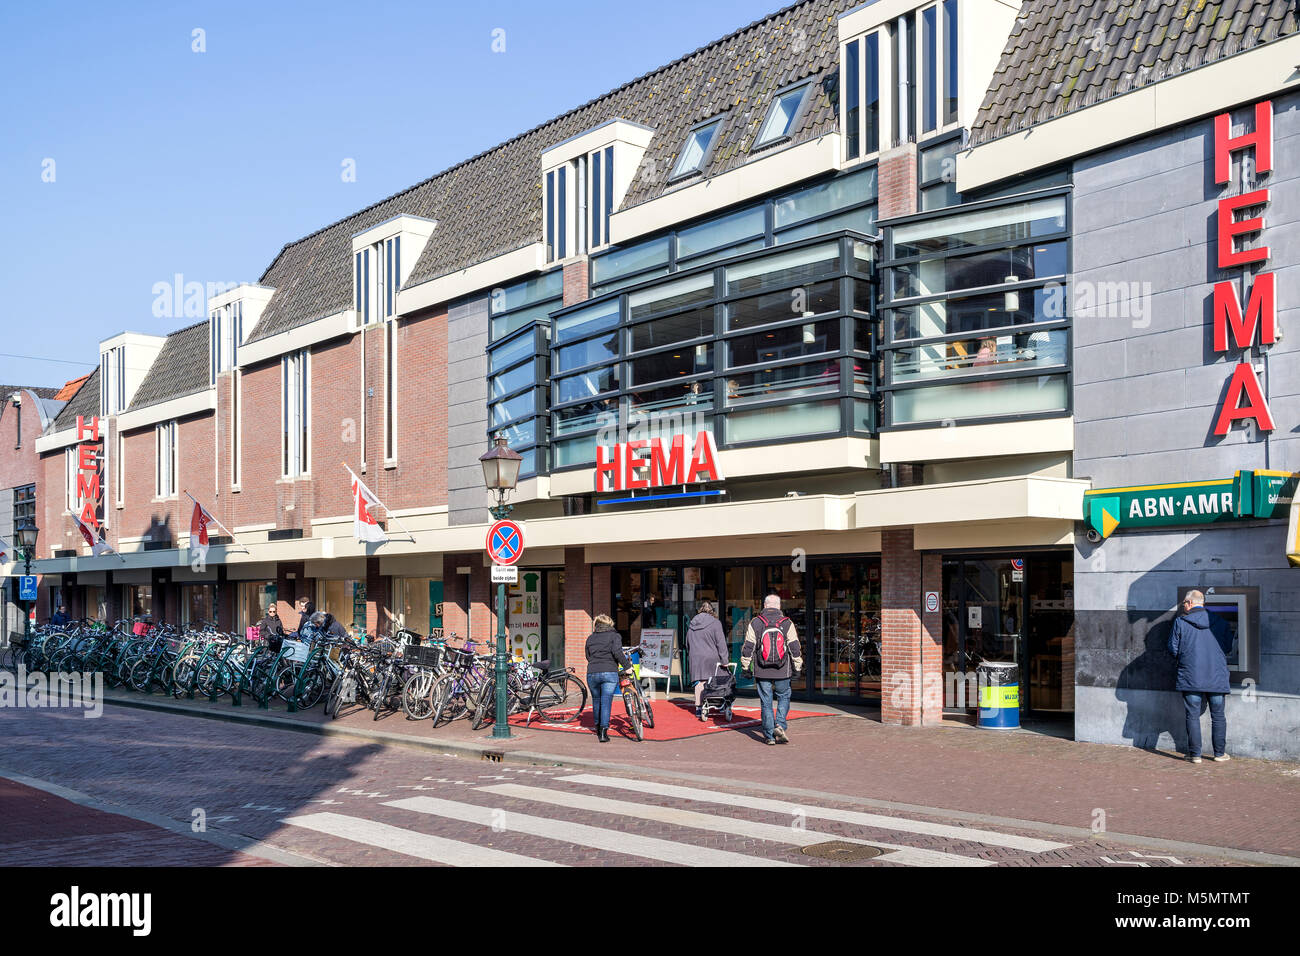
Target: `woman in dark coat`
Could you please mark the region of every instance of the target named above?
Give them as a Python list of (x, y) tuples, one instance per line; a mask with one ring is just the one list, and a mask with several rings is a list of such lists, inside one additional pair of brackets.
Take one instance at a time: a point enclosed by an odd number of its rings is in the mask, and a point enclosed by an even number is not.
[(699, 611), (690, 622), (687, 635), (687, 646), (691, 679), (695, 688), (696, 717), (700, 716), (703, 690), (707, 681), (715, 675), (719, 664), (725, 667), (729, 660), (730, 654), (724, 630), (715, 613), (713, 602), (705, 601), (699, 605)]
[(619, 671), (629, 666), (631, 662), (623, 648), (622, 640), (609, 616), (602, 614), (594, 619), (594, 631), (587, 640), (585, 647), (587, 662), (587, 683), (592, 694), (592, 703), (598, 740), (603, 743), (609, 741), (608, 732), (612, 703), (619, 687)]

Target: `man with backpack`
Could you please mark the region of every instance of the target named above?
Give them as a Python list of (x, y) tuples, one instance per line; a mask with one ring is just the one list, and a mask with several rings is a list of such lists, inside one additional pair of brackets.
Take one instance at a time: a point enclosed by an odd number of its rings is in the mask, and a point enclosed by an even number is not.
[(763, 610), (751, 620), (741, 652), (741, 668), (747, 675), (752, 672), (757, 684), (765, 744), (771, 745), (788, 743), (787, 717), (791, 695), (791, 677), (800, 675), (803, 664), (800, 645), (794, 623), (782, 613), (779, 595), (771, 594), (765, 598)]

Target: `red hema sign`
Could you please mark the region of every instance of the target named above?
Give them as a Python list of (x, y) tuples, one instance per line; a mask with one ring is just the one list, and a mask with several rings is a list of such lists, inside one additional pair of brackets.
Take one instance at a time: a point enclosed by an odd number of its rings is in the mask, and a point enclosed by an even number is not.
[[(1270, 345), (1276, 341), (1276, 275), (1272, 271), (1255, 274), (1244, 311), (1233, 279), (1216, 282), (1213, 291), (1213, 345), (1215, 352), (1226, 352), (1233, 348), (1247, 350), (1257, 344)], [(1267, 262), (1270, 254), (1267, 244), (1236, 250), (1235, 238), (1264, 233), (1263, 213), (1238, 220), (1237, 214), (1269, 205), (1271, 192), (1265, 188), (1221, 199), (1217, 213), (1218, 268), (1225, 269)], [(1271, 173), (1273, 166), (1272, 106), (1270, 100), (1255, 104), (1254, 131), (1232, 138), (1229, 112), (1214, 117), (1214, 173), (1216, 185), (1226, 185), (1231, 178), (1231, 154), (1253, 149), (1255, 174)], [(1236, 365), (1214, 428), (1214, 435), (1225, 436), (1235, 420), (1254, 419), (1261, 430), (1270, 431), (1276, 427), (1255, 370), (1247, 357)]]
[(87, 427), (84, 416), (77, 416), (77, 435), (79, 444), (77, 450), (77, 499), (83, 502), (80, 518), (82, 524), (93, 532), (97, 532), (99, 527), (97, 516), (101, 493), (98, 453), (99, 429), (99, 420), (96, 415)]
[(607, 449), (598, 445), (595, 474), (596, 492), (631, 490), (662, 487), (723, 479), (713, 435), (705, 430), (696, 435), (689, 460), (686, 454), (685, 435), (673, 436), (666, 451), (663, 439), (630, 441)]

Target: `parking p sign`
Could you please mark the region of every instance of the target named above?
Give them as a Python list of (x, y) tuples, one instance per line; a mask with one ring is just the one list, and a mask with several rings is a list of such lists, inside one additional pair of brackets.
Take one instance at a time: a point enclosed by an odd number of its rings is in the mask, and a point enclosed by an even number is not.
[(19, 600), (26, 602), (33, 602), (37, 600), (38, 593), (37, 576), (33, 575), (25, 575), (19, 577)]

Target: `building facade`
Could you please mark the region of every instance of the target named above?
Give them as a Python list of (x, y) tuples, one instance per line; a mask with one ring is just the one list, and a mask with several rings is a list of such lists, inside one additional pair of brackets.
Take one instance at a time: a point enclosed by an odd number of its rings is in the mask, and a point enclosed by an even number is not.
[[(968, 0), (847, 2), (804, 0), (282, 249), (259, 280), (212, 296), (207, 321), (162, 338), (124, 333), (101, 343), (101, 365), (40, 438), (45, 560), (75, 608), (247, 627), (269, 603), (308, 595), (345, 622), (374, 632), (392, 621), (480, 641), (495, 631), (484, 539), (489, 520), (478, 458), (497, 433), (525, 458), (513, 511), (526, 525), (527, 548), (507, 608), (513, 653), (583, 667), (582, 644), (597, 612), (680, 673), (686, 624), (704, 600), (715, 603), (736, 653), (750, 614), (774, 591), (801, 632), (808, 664), (795, 692), (810, 698), (879, 701), (884, 721), (922, 724), (973, 709), (980, 662), (1018, 663), (1026, 716), (1072, 717), (1081, 740), (1177, 743), (1172, 664), (1159, 648), (1182, 587), (1242, 588), (1241, 678), (1253, 701), (1231, 704), (1243, 752), (1295, 756), (1295, 744), (1269, 731), (1300, 714), (1300, 647), (1293, 636), (1283, 520), (1150, 531), (1130, 521), (1090, 542), (1087, 510), (1099, 489), (1294, 469), (1284, 336), (1259, 346), (1275, 428), (1242, 425), (1221, 437), (1204, 421), (1232, 369), (1211, 341), (1221, 235), (1209, 225), (1221, 202), (1257, 185), (1250, 170), (1224, 186), (1215, 180), (1214, 117), (1229, 113), (1230, 136), (1267, 99), (1274, 128), (1268, 223), (1282, 329), (1296, 257), (1287, 138), (1294, 137), (1296, 17), (1288, 4), (1252, 3), (1218, 24), (1214, 12), (1082, 3), (1062, 20), (1056, 3)], [(355, 542), (349, 469), (383, 501), (386, 544)], [(195, 499), (223, 526), (203, 563), (188, 536)], [(67, 511), (94, 519), (118, 553), (91, 557)], [(1081, 292), (1124, 283), (1125, 322)], [(1244, 304), (1250, 273), (1234, 268)]]

